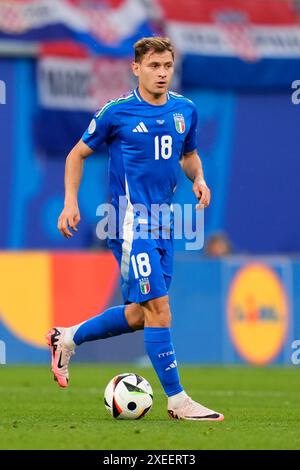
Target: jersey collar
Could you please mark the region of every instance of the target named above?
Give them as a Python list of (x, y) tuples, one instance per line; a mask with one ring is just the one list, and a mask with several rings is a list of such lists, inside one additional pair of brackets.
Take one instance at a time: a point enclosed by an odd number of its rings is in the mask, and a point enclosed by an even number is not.
[(167, 101), (162, 105), (154, 105), (145, 101), (141, 96), (138, 90), (138, 87), (136, 87), (133, 91), (134, 95), (135, 95), (139, 102), (149, 104), (151, 106), (160, 107), (158, 106), (163, 106), (169, 101), (170, 97), (169, 92), (167, 92)]

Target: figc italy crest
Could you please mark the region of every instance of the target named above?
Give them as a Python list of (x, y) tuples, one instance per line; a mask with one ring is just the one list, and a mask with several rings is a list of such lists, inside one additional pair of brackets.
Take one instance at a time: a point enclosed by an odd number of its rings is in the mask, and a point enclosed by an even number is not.
[(176, 127), (177, 132), (181, 134), (185, 132), (185, 122), (184, 117), (182, 114), (176, 113), (174, 114), (173, 114), (175, 125), (175, 129)]
[(150, 291), (150, 283), (148, 278), (143, 278), (139, 281), (140, 283), (140, 287), (141, 293), (145, 295), (149, 293)]

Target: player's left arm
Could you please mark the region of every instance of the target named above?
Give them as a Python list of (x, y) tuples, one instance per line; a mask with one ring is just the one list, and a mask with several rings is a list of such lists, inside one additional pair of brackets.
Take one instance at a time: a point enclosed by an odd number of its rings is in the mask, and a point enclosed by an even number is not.
[(195, 209), (202, 209), (208, 206), (210, 202), (211, 196), (210, 190), (205, 182), (202, 164), (196, 148), (193, 151), (185, 153), (180, 160), (181, 167), (186, 175), (193, 183), (193, 191), (199, 201)]

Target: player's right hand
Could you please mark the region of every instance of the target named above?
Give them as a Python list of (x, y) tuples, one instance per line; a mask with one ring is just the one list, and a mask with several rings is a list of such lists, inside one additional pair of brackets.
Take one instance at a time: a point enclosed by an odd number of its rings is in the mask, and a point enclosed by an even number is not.
[(77, 226), (80, 220), (80, 214), (79, 209), (77, 205), (73, 205), (71, 206), (65, 206), (58, 219), (58, 222), (57, 227), (61, 234), (66, 238), (71, 238), (73, 235), (69, 229), (71, 229), (75, 232), (77, 232), (78, 231)]

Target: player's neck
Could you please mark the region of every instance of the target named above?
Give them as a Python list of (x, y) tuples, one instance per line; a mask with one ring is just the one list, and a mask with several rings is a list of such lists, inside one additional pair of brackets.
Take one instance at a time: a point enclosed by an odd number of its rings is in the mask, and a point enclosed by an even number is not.
[(167, 93), (159, 94), (153, 94), (149, 92), (144, 88), (140, 85), (138, 87), (138, 92), (143, 100), (153, 105), (162, 105), (166, 103), (167, 101)]

